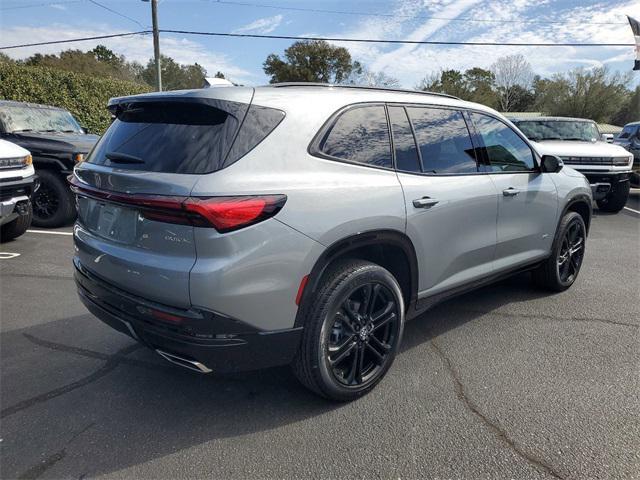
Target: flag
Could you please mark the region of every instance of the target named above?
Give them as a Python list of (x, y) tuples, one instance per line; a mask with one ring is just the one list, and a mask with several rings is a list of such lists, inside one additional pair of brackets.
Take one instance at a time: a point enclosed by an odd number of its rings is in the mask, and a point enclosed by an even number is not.
[(631, 17), (627, 16), (629, 22), (635, 39), (636, 49), (636, 55), (635, 64), (633, 70), (640, 70), (640, 22)]

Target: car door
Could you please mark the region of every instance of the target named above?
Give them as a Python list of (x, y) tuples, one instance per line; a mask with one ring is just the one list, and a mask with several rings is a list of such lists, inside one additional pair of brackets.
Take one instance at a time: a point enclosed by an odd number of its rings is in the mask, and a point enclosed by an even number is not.
[(497, 197), (495, 187), (488, 175), (479, 172), (474, 149), (463, 113), (457, 109), (434, 107), (389, 105), (388, 109), (392, 134), (396, 166), (405, 197), (407, 224), (406, 230), (415, 247), (419, 265), (419, 297), (430, 296), (458, 286), (491, 273), (496, 240)]
[(556, 229), (558, 204), (555, 184), (548, 173), (542, 173), (538, 166), (534, 152), (525, 140), (511, 126), (499, 119), (484, 113), (472, 112), (471, 117), (481, 143), (483, 170), (487, 171), (498, 192), (498, 215), (495, 266), (497, 270), (507, 269), (531, 262), (545, 257), (550, 251)]

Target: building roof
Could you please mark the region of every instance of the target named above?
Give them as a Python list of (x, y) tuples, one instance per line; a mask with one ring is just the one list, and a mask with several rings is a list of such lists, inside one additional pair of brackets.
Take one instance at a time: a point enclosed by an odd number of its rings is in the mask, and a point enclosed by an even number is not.
[(622, 131), (623, 127), (618, 126), (610, 124), (602, 123), (598, 123), (598, 128), (601, 133), (606, 134), (616, 134)]

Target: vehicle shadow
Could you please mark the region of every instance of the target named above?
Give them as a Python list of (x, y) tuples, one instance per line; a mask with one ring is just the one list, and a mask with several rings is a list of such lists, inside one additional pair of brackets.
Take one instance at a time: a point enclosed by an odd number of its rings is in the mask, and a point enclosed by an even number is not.
[[(71, 342), (75, 331), (92, 328), (104, 333), (92, 317), (83, 315), (66, 321), (67, 337), (60, 338), (61, 320), (3, 334), (3, 345), (13, 344), (15, 348), (28, 348), (45, 357), (54, 351), (61, 360), (39, 363), (40, 372), (35, 376), (24, 374), (25, 381), (34, 382), (34, 388), (62, 367), (72, 372), (80, 362), (91, 361), (82, 375), (65, 385), (46, 385), (51, 389), (15, 403), (6, 392), (3, 396), (2, 414), (3, 430), (3, 473), (7, 478), (33, 476), (34, 470), (40, 477), (92, 476), (114, 472), (215, 440), (248, 435), (331, 414), (337, 410), (358, 408), (357, 404), (339, 404), (326, 401), (305, 390), (295, 379), (288, 367), (274, 368), (263, 371), (221, 376), (203, 376), (165, 363), (149, 350), (136, 348), (126, 337), (108, 337), (117, 339), (106, 351), (118, 353), (106, 354), (83, 348)], [(509, 280), (465, 295), (440, 305), (407, 324), (401, 353), (416, 347), (485, 313), (509, 303), (536, 298), (542, 294), (531, 289), (528, 275), (520, 275)], [(28, 369), (29, 365), (15, 365), (10, 355), (2, 361), (3, 369)], [(220, 452), (212, 446), (208, 453), (213, 460)], [(43, 457), (47, 468), (42, 471)]]

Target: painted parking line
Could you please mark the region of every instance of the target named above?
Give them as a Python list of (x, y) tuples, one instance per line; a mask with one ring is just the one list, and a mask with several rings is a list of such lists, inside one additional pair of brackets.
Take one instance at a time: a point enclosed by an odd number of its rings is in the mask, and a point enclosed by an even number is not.
[(624, 209), (628, 210), (637, 214), (640, 214), (640, 211), (630, 208), (625, 206)]
[(6, 252), (0, 252), (0, 260), (4, 260), (11, 259), (17, 257), (21, 255), (20, 253)]
[(54, 231), (40, 230), (36, 230), (28, 229), (27, 232), (30, 233), (50, 234), (57, 235), (61, 235), (72, 236), (74, 232), (66, 232)]

